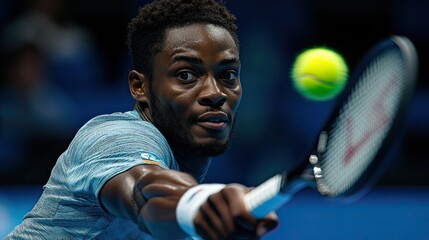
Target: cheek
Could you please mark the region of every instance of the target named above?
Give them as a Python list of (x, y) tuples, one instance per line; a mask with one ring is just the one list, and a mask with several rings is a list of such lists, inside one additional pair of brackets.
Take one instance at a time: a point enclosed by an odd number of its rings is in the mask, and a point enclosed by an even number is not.
[(166, 112), (166, 113), (170, 115), (174, 115), (176, 119), (180, 119), (187, 118), (189, 110), (192, 105), (192, 98), (188, 96), (181, 95), (177, 96), (175, 95), (174, 97), (165, 95), (163, 97), (159, 99), (159, 103), (162, 105)]
[(235, 113), (237, 110), (241, 102), (242, 95), (242, 91), (241, 86), (236, 89), (235, 88), (233, 92), (232, 90), (229, 99), (231, 100), (229, 101), (231, 108), (231, 110)]

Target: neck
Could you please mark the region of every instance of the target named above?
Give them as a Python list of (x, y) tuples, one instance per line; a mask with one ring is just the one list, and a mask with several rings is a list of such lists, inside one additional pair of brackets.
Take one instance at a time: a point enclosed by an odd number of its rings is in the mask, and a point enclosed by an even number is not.
[(204, 179), (210, 165), (211, 159), (210, 157), (197, 157), (189, 153), (186, 153), (182, 151), (175, 151), (173, 148), (174, 155), (179, 165), (181, 171), (190, 174), (201, 183)]
[(147, 121), (153, 124), (153, 122), (151, 118), (149, 113), (149, 109), (147, 108), (143, 108), (140, 104), (139, 102), (136, 102), (134, 109), (137, 111), (142, 119)]
[[(185, 172), (193, 176), (197, 180), (201, 183), (204, 179), (208, 170), (211, 161), (210, 157), (198, 157), (188, 151), (178, 150), (178, 148), (175, 148), (170, 145), (177, 161), (182, 172)], [(140, 117), (145, 120), (154, 124), (150, 116), (149, 109), (143, 107), (137, 102), (135, 106), (135, 110), (139, 113)]]

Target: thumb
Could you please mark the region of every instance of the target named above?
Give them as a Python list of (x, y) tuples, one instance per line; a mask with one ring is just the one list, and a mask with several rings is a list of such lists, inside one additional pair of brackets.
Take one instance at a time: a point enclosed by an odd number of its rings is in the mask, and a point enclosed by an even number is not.
[(277, 215), (273, 212), (269, 214), (265, 217), (266, 218), (261, 219), (257, 226), (256, 232), (257, 230), (257, 235), (261, 237), (270, 231), (274, 229), (278, 226), (279, 222)]

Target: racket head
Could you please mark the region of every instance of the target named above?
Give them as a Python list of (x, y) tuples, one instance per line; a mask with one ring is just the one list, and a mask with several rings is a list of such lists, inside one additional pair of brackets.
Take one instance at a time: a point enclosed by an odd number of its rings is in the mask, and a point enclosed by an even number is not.
[(375, 45), (362, 59), (349, 81), (344, 91), (339, 97), (330, 118), (321, 132), (317, 147), (317, 154), (312, 155), (313, 173), (317, 183), (318, 190), (321, 194), (343, 199), (351, 199), (359, 197), (366, 193), (387, 165), (385, 157), (387, 150), (392, 143), (401, 124), (413, 93), (417, 76), (418, 66), (418, 60), (416, 50), (408, 37), (392, 36)]

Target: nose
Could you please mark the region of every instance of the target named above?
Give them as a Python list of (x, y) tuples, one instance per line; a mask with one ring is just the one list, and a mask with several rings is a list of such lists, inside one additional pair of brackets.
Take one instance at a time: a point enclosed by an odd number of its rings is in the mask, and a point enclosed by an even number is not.
[(222, 91), (222, 87), (218, 81), (213, 77), (209, 77), (204, 80), (205, 84), (203, 84), (202, 89), (198, 98), (198, 102), (202, 105), (208, 106), (219, 107), (223, 105), (226, 101), (227, 99), (227, 95)]

